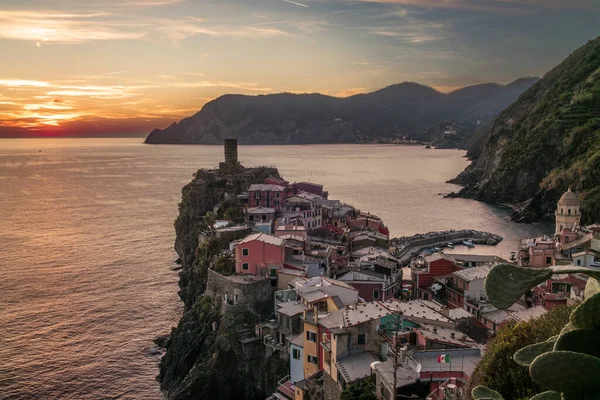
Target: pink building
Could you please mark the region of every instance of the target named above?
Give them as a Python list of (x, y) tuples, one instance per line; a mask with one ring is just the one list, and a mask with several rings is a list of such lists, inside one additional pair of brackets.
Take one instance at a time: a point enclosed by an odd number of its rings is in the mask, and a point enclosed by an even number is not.
[(272, 208), (276, 210), (280, 209), (283, 201), (289, 189), (287, 187), (273, 184), (252, 184), (248, 190), (248, 205), (250, 208), (261, 207)]
[(266, 275), (266, 268), (276, 271), (268, 274), (276, 276), (277, 270), (282, 267), (285, 259), (285, 251), (284, 240), (279, 238), (262, 233), (258, 233), (248, 236), (236, 244), (236, 274)]

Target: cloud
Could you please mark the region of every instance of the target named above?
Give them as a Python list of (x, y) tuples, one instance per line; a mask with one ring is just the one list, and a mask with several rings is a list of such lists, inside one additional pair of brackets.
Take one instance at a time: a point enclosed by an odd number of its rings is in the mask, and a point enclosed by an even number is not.
[(31, 80), (26, 80), (14, 79), (12, 80), (0, 79), (0, 86), (15, 87), (47, 87), (51, 85), (47, 82)]
[(89, 13), (85, 14), (44, 12), (10, 11), (0, 10), (0, 38), (35, 41), (39, 45), (44, 42), (55, 43), (78, 43), (96, 40), (106, 40), (137, 39), (143, 37), (145, 33), (129, 31), (113, 27), (98, 18), (111, 15), (106, 13)]
[(290, 0), (282, 0), (284, 1), (291, 4), (302, 7), (307, 8), (309, 8), (309, 6), (304, 4), (300, 3)]
[(588, 8), (592, 6), (594, 0), (567, 1), (563, 0), (356, 0), (361, 2), (390, 4), (428, 8), (461, 9), (480, 11), (492, 11), (510, 13), (525, 13), (530, 12), (534, 9), (541, 9), (545, 8), (556, 9), (575, 9)]

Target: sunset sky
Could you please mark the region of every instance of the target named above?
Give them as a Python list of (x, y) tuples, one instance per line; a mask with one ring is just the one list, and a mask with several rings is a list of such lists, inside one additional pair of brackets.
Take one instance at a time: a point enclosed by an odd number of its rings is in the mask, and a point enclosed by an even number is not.
[(462, 86), (489, 81), (507, 83), (521, 76), (542, 75), (577, 48), (600, 34), (600, 1), (592, 0), (235, 0), (1, 0), (0, 8), (0, 136), (23, 135), (51, 135), (147, 132), (156, 127), (162, 128), (197, 111), (207, 102), (225, 93), (262, 94), (276, 92), (317, 92), (339, 96), (346, 96), (404, 81), (416, 81), (446, 91)]

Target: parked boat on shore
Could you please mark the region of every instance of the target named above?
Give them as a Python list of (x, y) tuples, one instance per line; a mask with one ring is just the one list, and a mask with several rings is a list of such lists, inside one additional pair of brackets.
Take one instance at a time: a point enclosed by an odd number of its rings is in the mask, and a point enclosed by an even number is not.
[(461, 243), (464, 245), (470, 248), (476, 247), (475, 246), (475, 244), (470, 240), (465, 240)]

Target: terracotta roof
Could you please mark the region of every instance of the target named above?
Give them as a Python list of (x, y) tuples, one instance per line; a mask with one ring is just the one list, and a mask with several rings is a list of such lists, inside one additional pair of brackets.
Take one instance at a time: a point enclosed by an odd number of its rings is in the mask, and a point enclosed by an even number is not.
[(276, 191), (281, 192), (285, 191), (285, 187), (283, 186), (271, 184), (253, 184), (249, 187), (248, 192), (255, 191)]
[(284, 240), (280, 238), (262, 233), (256, 233), (251, 235), (250, 235), (240, 241), (238, 244), (249, 243), (247, 242), (258, 241), (277, 246), (281, 246), (284, 244)]
[(259, 207), (254, 207), (252, 208), (248, 208), (246, 211), (247, 214), (273, 214), (275, 213), (275, 209), (273, 208)]
[(453, 272), (454, 275), (468, 282), (469, 282), (486, 278), (488, 274), (492, 267), (490, 266), (481, 266), (479, 267), (469, 268)]

